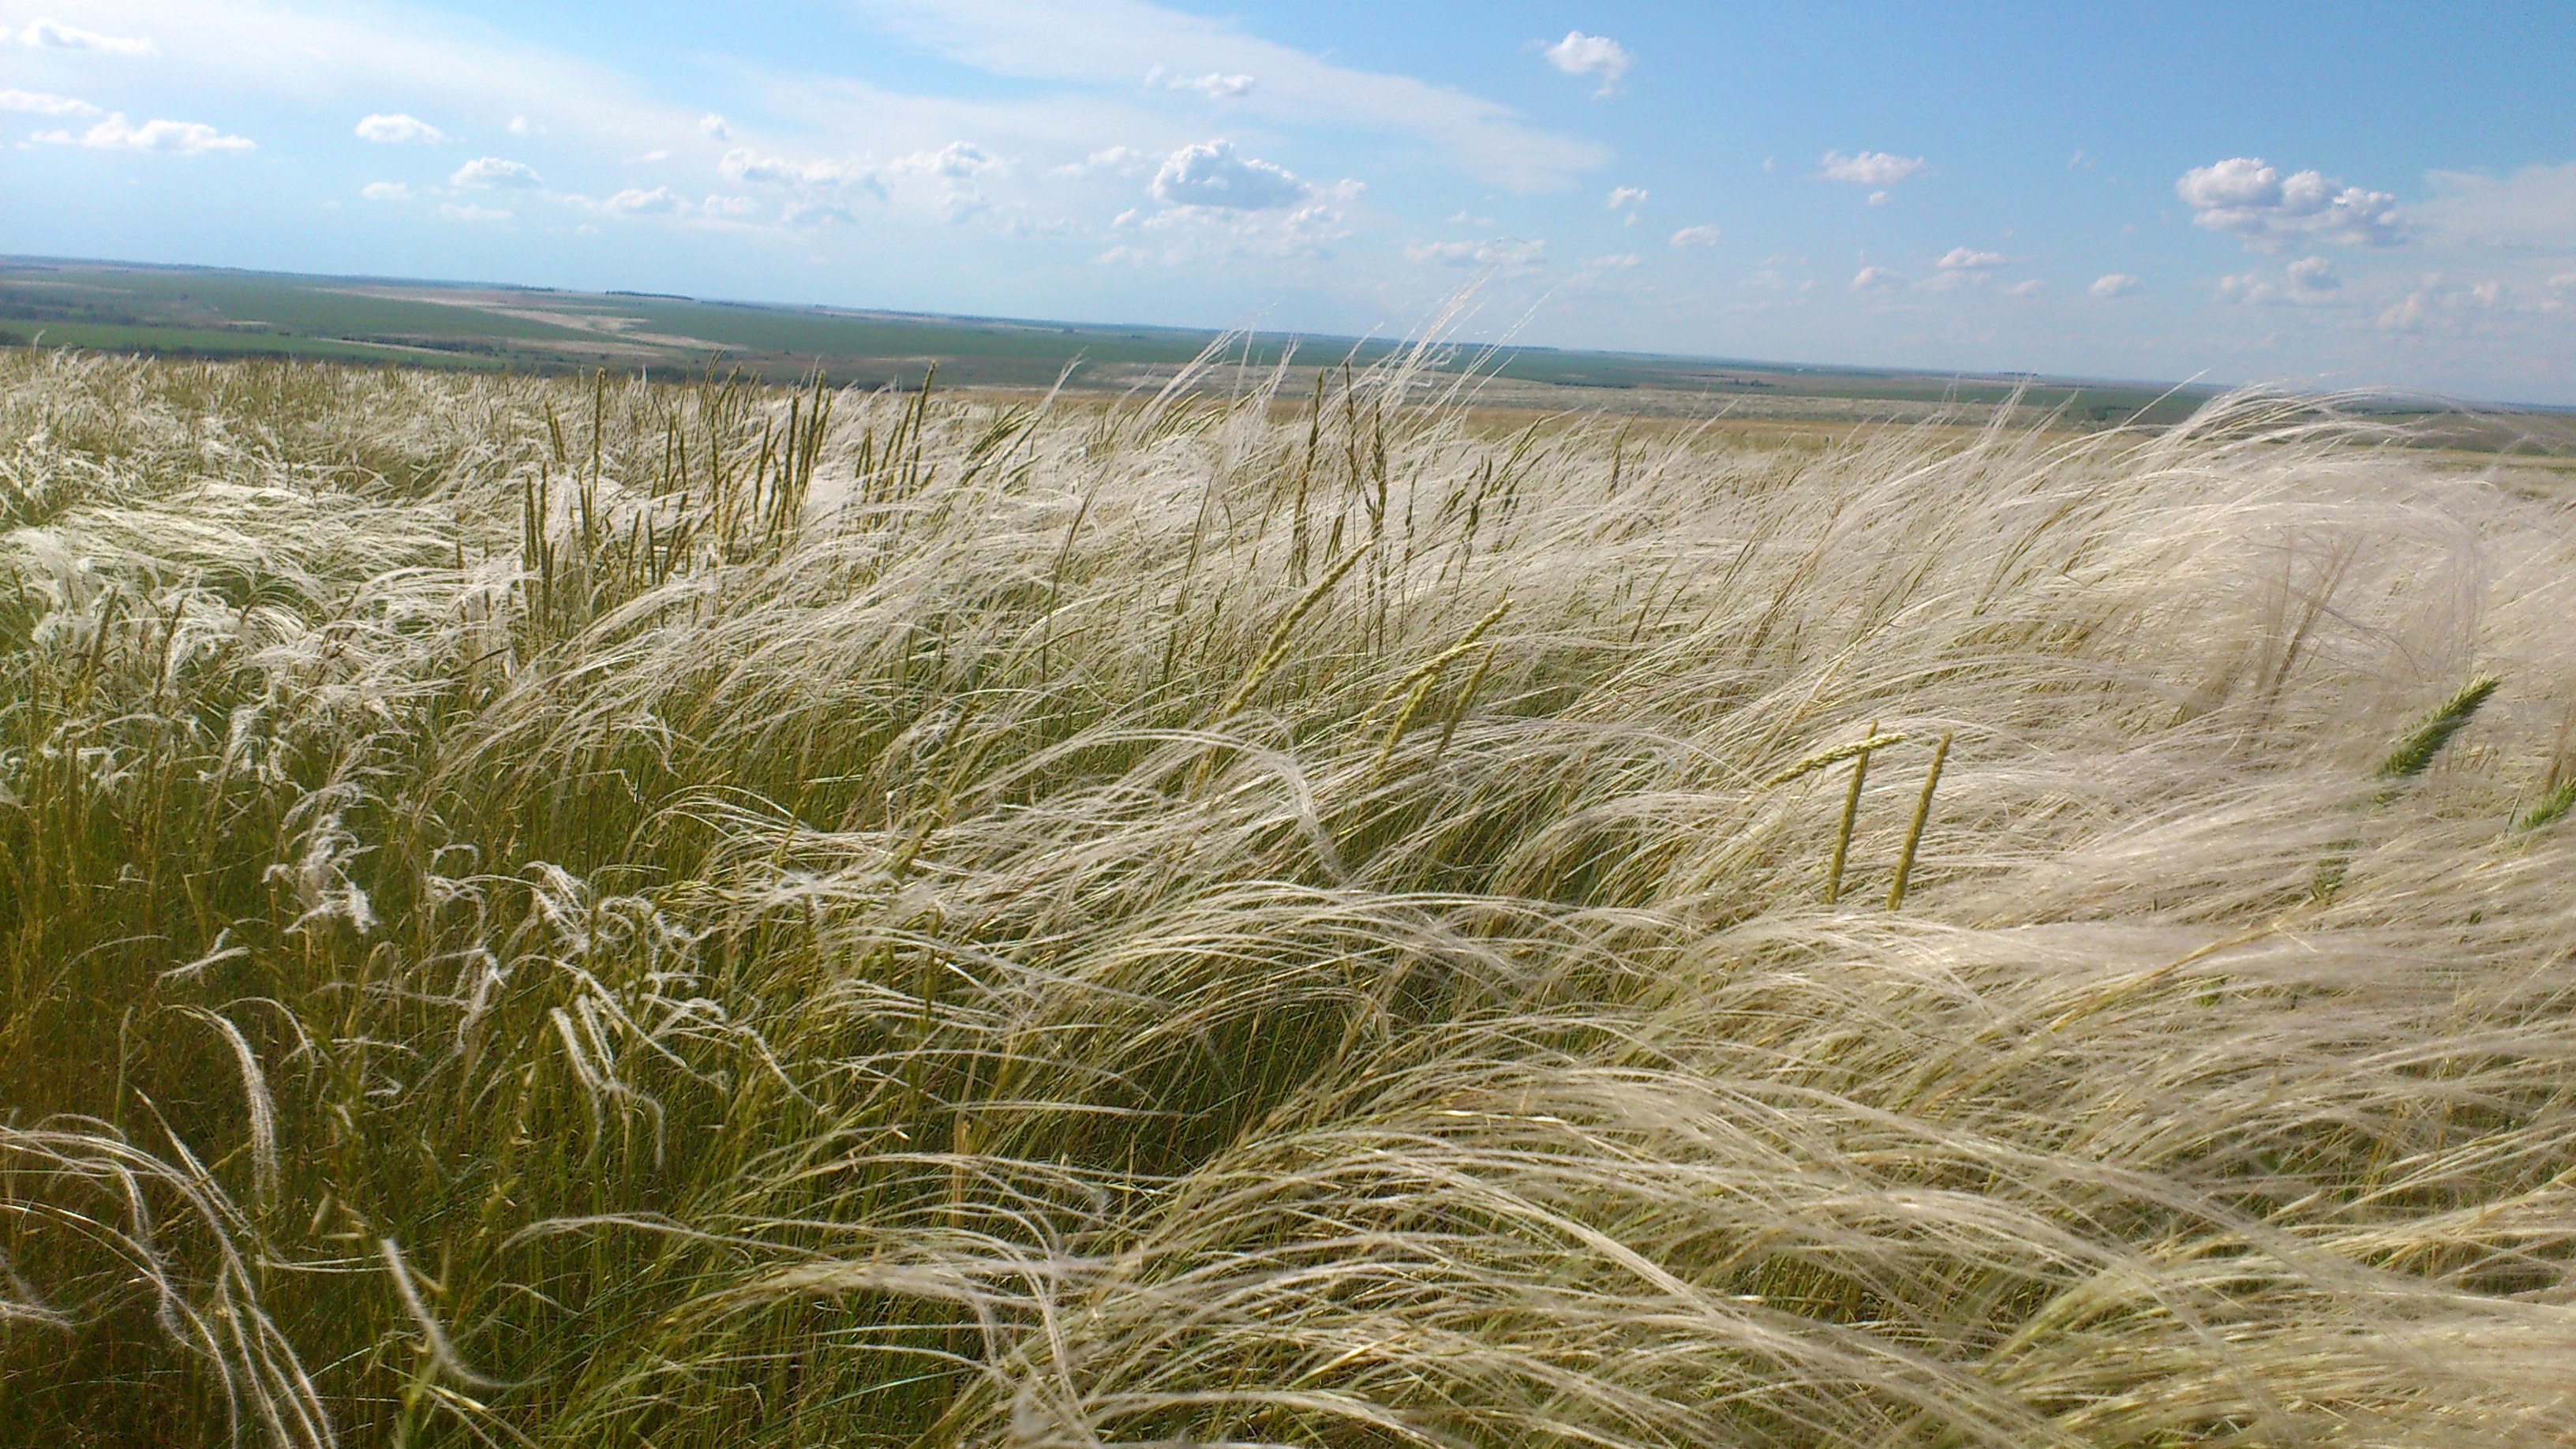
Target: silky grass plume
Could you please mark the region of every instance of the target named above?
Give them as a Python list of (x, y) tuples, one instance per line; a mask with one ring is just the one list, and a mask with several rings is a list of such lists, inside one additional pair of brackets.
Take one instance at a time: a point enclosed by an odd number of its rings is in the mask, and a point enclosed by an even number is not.
[(1369, 370), (1127, 401), (189, 362), (0, 352), (0, 1440), (37, 1444), (716, 1446), (1942, 1446), (2530, 1446), (2576, 1442), (2575, 840), (2563, 738), (2576, 702), (2576, 538), (2564, 493), (2395, 447), (2301, 399), (2236, 395), (2169, 431), (1860, 430), (1828, 443), (1650, 420), (1502, 417), (1416, 351)]

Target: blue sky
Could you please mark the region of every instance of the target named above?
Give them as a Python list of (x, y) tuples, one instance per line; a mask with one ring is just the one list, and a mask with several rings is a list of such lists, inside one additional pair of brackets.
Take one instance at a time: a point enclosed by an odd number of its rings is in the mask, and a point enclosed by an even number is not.
[(1942, 369), (2423, 387), (2476, 397), (2576, 404), (2576, 24), (2556, 5), (1927, 6), (1559, 3), (1211, 5), (1143, 0), (772, 0), (765, 4), (275, 4), (260, 0), (0, 2), (0, 252), (562, 285), (983, 314), (1378, 334), (1411, 332), (1473, 285), (1461, 331), (1549, 344)]

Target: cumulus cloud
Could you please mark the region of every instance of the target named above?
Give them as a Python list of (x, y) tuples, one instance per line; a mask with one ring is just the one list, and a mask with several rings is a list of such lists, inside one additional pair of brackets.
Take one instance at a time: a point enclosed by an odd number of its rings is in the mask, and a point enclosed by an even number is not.
[(744, 147), (729, 150), (719, 162), (718, 170), (728, 178), (748, 183), (804, 191), (865, 190), (883, 196), (883, 187), (873, 168), (857, 161), (828, 158), (805, 162), (764, 154)]
[(2142, 285), (2141, 279), (2132, 274), (2114, 272), (2099, 277), (2086, 289), (2092, 297), (2107, 299), (2129, 295), (2140, 290)]
[(1862, 151), (1848, 156), (1835, 150), (1827, 150), (1820, 160), (1818, 174), (1828, 179), (1882, 188), (1923, 172), (1928, 164), (1925, 158), (1901, 156), (1881, 151)]
[(688, 203), (667, 187), (658, 186), (651, 189), (627, 188), (607, 198), (602, 204), (603, 210), (624, 215), (673, 215), (686, 211)]
[(378, 144), (433, 143), (447, 140), (446, 135), (433, 125), (407, 114), (369, 114), (357, 123), (354, 133), (361, 139)]
[(1862, 268), (1849, 282), (1849, 290), (1855, 293), (1878, 293), (1897, 289), (1906, 285), (1906, 277), (1886, 267), (1871, 265)]
[(719, 194), (709, 194), (699, 206), (703, 214), (710, 217), (736, 218), (752, 214), (758, 210), (760, 203), (749, 197)]
[(1701, 224), (1682, 228), (1671, 234), (1668, 244), (1676, 248), (1707, 247), (1714, 245), (1721, 236), (1720, 228), (1711, 224)]
[(33, 139), (46, 144), (76, 145), (94, 149), (141, 151), (185, 155), (219, 152), (246, 152), (256, 149), (254, 142), (241, 136), (224, 134), (204, 123), (154, 119), (135, 126), (120, 112), (111, 114), (78, 136), (65, 131), (44, 132)]
[(1150, 154), (1132, 147), (1117, 145), (1093, 151), (1081, 161), (1052, 168), (1054, 175), (1078, 178), (1100, 173), (1133, 175), (1141, 172), (1153, 159)]
[(18, 37), (23, 44), (46, 48), (135, 56), (153, 56), (159, 53), (156, 44), (147, 37), (118, 37), (68, 26), (47, 17), (40, 17), (27, 26)]
[(363, 199), (381, 202), (397, 202), (410, 200), (412, 195), (410, 188), (405, 183), (380, 181), (368, 184), (361, 189), (360, 194)]
[(2393, 194), (2346, 185), (2312, 170), (2284, 174), (2259, 158), (2234, 157), (2188, 171), (2176, 183), (2177, 196), (2194, 209), (2196, 225), (2241, 236), (2249, 247), (2268, 251), (2293, 240), (2310, 239), (2342, 245), (2394, 246), (2406, 239)]
[(2268, 277), (2253, 271), (2220, 278), (2216, 291), (2221, 300), (2252, 306), (2317, 306), (2336, 302), (2342, 285), (2331, 263), (2324, 257), (2310, 255), (2288, 265), (2279, 277)]
[(1305, 198), (1310, 188), (1290, 171), (1268, 162), (1238, 155), (1229, 141), (1222, 138), (1187, 146), (1168, 155), (1151, 182), (1151, 193), (1158, 199), (1173, 205), (1252, 211), (1288, 207)]
[(1155, 67), (1146, 77), (1146, 85), (1179, 91), (1191, 91), (1211, 99), (1239, 97), (1249, 93), (1256, 87), (1256, 78), (1250, 74), (1211, 72), (1193, 76), (1168, 74), (1160, 67)]
[(93, 117), (103, 114), (100, 107), (76, 98), (40, 92), (6, 89), (0, 91), (0, 110), (24, 112), (53, 117)]
[(954, 141), (935, 151), (916, 152), (893, 161), (884, 169), (893, 174), (922, 174), (954, 179), (964, 179), (1001, 168), (1002, 163), (980, 147), (966, 141)]
[(532, 124), (525, 115), (514, 115), (506, 124), (505, 129), (511, 134), (523, 137), (543, 133), (546, 128)]
[(1624, 46), (1605, 36), (1588, 35), (1578, 30), (1570, 30), (1563, 39), (1545, 48), (1544, 55), (1550, 65), (1567, 74), (1594, 79), (1597, 83), (1596, 95), (1613, 94), (1633, 64), (1634, 57)]
[(780, 223), (793, 228), (812, 230), (828, 225), (856, 225), (857, 220), (854, 214), (844, 206), (824, 201), (797, 200), (783, 204), (780, 211)]
[(2382, 310), (2374, 320), (2381, 331), (2397, 334), (2441, 333), (2460, 336), (2491, 329), (2498, 313), (2510, 310), (2504, 284), (2491, 278), (2464, 286), (2446, 282), (2439, 274), (2424, 277), (2424, 284)]
[(452, 174), (449, 184), (460, 187), (516, 189), (531, 189), (543, 185), (542, 177), (532, 168), (522, 162), (484, 155), (469, 161)]
[(2048, 284), (2043, 280), (2033, 278), (2016, 283), (2004, 289), (2007, 294), (2019, 298), (2027, 298), (2039, 295), (2048, 289)]
[(1130, 208), (1111, 223), (1114, 230), (1135, 236), (1137, 241), (1112, 247), (1095, 258), (1100, 262), (1177, 265), (1242, 258), (1331, 257), (1331, 243), (1348, 234), (1342, 213), (1331, 201), (1358, 193), (1357, 183), (1345, 182), (1329, 188), (1308, 188), (1309, 201), (1292, 209), (1244, 209), (1181, 204), (1150, 212)]
[(1533, 239), (1497, 238), (1483, 241), (1455, 241), (1407, 245), (1406, 254), (1410, 260), (1466, 268), (1486, 268), (1515, 273), (1533, 270), (1545, 263), (1545, 241)]
[(718, 141), (730, 140), (732, 135), (729, 124), (721, 114), (711, 112), (701, 117), (698, 123), (698, 128), (705, 136)]
[(2528, 165), (2501, 177), (2451, 171), (2432, 171), (2426, 176), (2434, 194), (2423, 204), (2408, 207), (2408, 217), (2446, 241), (2566, 254), (2571, 236), (2576, 238), (2576, 160), (2555, 165)]
[(1616, 211), (1638, 207), (1648, 201), (1650, 193), (1644, 188), (1621, 186), (1612, 189), (1608, 194), (1605, 209)]
[(2009, 264), (2010, 259), (2001, 253), (1958, 246), (1935, 260), (1933, 274), (1918, 284), (1925, 290), (1944, 292), (1983, 285), (1989, 281), (1996, 270)]

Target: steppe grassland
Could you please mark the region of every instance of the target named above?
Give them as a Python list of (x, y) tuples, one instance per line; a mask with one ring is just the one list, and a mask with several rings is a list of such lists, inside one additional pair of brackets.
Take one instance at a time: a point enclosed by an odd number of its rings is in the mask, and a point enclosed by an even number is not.
[(2567, 514), (2248, 397), (2163, 436), (1865, 436), (1828, 450), (1747, 451), (1585, 422), (1489, 437), (1384, 373), (1291, 377), (1280, 396), (1080, 407), (9, 353), (0, 379), (0, 1430), (12, 1443), (547, 1444), (2547, 1445), (2575, 1437), (2576, 899), (2576, 559)]

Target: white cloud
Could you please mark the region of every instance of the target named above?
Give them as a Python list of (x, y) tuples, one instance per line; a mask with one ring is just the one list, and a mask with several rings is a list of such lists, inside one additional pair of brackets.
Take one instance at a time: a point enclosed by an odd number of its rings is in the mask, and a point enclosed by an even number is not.
[(796, 200), (781, 205), (780, 222), (790, 227), (808, 230), (818, 229), (828, 224), (856, 226), (857, 217), (844, 206), (828, 202)]
[(1608, 194), (1605, 209), (1616, 211), (1640, 206), (1648, 201), (1650, 193), (1644, 188), (1621, 186), (1612, 189)]
[(1887, 190), (1877, 190), (1871, 192), (1867, 195), (1865, 204), (1872, 207), (1882, 207), (1891, 203), (1893, 199), (1893, 193)]
[(711, 139), (719, 141), (731, 140), (732, 133), (729, 123), (721, 114), (710, 112), (700, 118), (697, 124), (701, 133)]
[(511, 134), (523, 137), (542, 133), (546, 128), (534, 125), (523, 115), (514, 115), (506, 125), (505, 129)]
[(2015, 283), (2003, 289), (2007, 294), (2015, 297), (2026, 298), (2038, 295), (2046, 291), (2049, 285), (2043, 280), (2034, 278)]
[(2341, 285), (2332, 265), (2325, 257), (2312, 255), (2291, 263), (2286, 269), (2286, 274), (2295, 288), (2303, 290), (2322, 292), (2339, 290)]
[(2098, 277), (2087, 289), (2092, 297), (2107, 299), (2129, 295), (2140, 290), (2142, 283), (2136, 275), (2124, 273), (2110, 273)]
[(1330, 199), (1355, 192), (1353, 183), (1343, 183), (1321, 192), (1321, 198), (1291, 209), (1253, 210), (1177, 205), (1149, 213), (1131, 208), (1112, 223), (1113, 230), (1139, 238), (1135, 243), (1112, 247), (1095, 259), (1101, 262), (1175, 265), (1254, 258), (1319, 258), (1332, 256), (1331, 243), (1349, 234), (1342, 213)]
[(1483, 241), (1456, 241), (1407, 245), (1404, 252), (1410, 260), (1464, 268), (1489, 268), (1515, 274), (1534, 270), (1545, 263), (1545, 241), (1533, 239), (1497, 238)]
[(754, 198), (719, 194), (711, 194), (700, 204), (703, 214), (713, 217), (742, 217), (756, 212), (760, 204)]
[(444, 203), (436, 208), (435, 214), (442, 219), (472, 223), (495, 223), (509, 220), (513, 214), (509, 210), (488, 208), (472, 204)]
[(355, 134), (361, 139), (380, 144), (433, 143), (447, 140), (445, 134), (433, 125), (407, 114), (393, 113), (389, 114), (371, 114), (361, 119), (355, 127)]
[(827, 158), (808, 162), (796, 162), (783, 157), (764, 155), (747, 148), (736, 148), (727, 152), (719, 163), (719, 171), (728, 178), (757, 184), (800, 190), (864, 189), (882, 197), (884, 189), (873, 168), (860, 161)]
[(1051, 173), (1060, 176), (1078, 178), (1097, 173), (1132, 175), (1141, 173), (1154, 160), (1149, 153), (1122, 144), (1092, 151), (1083, 161), (1055, 167)]
[(0, 110), (23, 112), (55, 117), (93, 117), (103, 114), (100, 107), (79, 99), (47, 93), (8, 89), (0, 91)]
[(135, 56), (155, 56), (159, 49), (149, 37), (117, 37), (67, 26), (48, 17), (41, 17), (30, 23), (18, 37), (23, 44), (39, 47)]
[(2000, 253), (1961, 246), (1950, 250), (1935, 261), (1933, 274), (1918, 284), (1924, 290), (1944, 292), (1985, 285), (1997, 269), (2009, 264), (2010, 259)]
[(368, 184), (361, 189), (360, 195), (366, 200), (384, 202), (398, 202), (410, 200), (412, 195), (410, 188), (405, 183), (380, 181)]
[(2216, 294), (2223, 300), (2251, 306), (2318, 306), (2336, 302), (2342, 285), (2329, 260), (2313, 255), (2291, 263), (2277, 279), (2252, 271), (2220, 278)]
[(604, 210), (625, 215), (671, 215), (685, 212), (689, 203), (666, 187), (657, 187), (651, 189), (627, 188), (607, 198), (602, 204)]
[(885, 169), (892, 174), (923, 174), (955, 179), (963, 179), (1001, 168), (1002, 163), (980, 147), (966, 141), (953, 141), (935, 151), (914, 152), (889, 163)]
[(1882, 188), (1923, 172), (1928, 164), (1925, 158), (1900, 156), (1881, 151), (1863, 151), (1850, 155), (1829, 149), (1821, 157), (1819, 174), (1828, 179)]
[(2490, 279), (2466, 285), (2453, 284), (2436, 274), (2423, 277), (2423, 284), (2380, 312), (2374, 322), (2384, 332), (2400, 334), (2442, 334), (2461, 337), (2491, 332), (2502, 314), (2512, 311), (2503, 283)]
[(1701, 247), (1713, 246), (1720, 238), (1721, 233), (1717, 225), (1701, 224), (1682, 228), (1674, 232), (1669, 239), (1669, 245), (1676, 248)]
[(2500, 178), (2470, 173), (2442, 171), (2427, 173), (2435, 195), (2408, 213), (2440, 238), (2475, 245), (2540, 250), (2565, 255), (2576, 235), (2576, 161), (2553, 166), (2526, 166)]
[(47, 144), (77, 145), (94, 149), (127, 150), (189, 155), (213, 152), (245, 152), (256, 149), (254, 142), (240, 136), (224, 134), (204, 123), (154, 119), (134, 126), (122, 112), (112, 113), (78, 137), (64, 131), (42, 133), (32, 139)]
[(1231, 143), (1221, 138), (1182, 148), (1166, 157), (1150, 185), (1153, 196), (1169, 204), (1239, 210), (1265, 210), (1290, 206), (1308, 195), (1308, 187), (1292, 173), (1269, 162), (1237, 155)]
[(2195, 211), (2195, 225), (2242, 236), (2250, 248), (2269, 250), (2302, 237), (2343, 245), (2393, 246), (2407, 239), (2393, 194), (2345, 185), (2311, 169), (2285, 175), (2259, 158), (2235, 157), (2189, 171), (2175, 183), (2177, 195)]
[(1643, 259), (1636, 253), (1631, 252), (1592, 257), (1583, 259), (1581, 266), (1591, 269), (1627, 269), (1639, 266)]
[(629, 164), (653, 164), (670, 160), (671, 153), (666, 149), (656, 148), (627, 159)]
[(489, 156), (469, 160), (450, 177), (450, 184), (460, 187), (521, 189), (537, 188), (543, 184), (542, 177), (531, 167), (522, 162)]
[(1605, 96), (1614, 93), (1634, 62), (1633, 54), (1616, 41), (1604, 36), (1588, 35), (1578, 30), (1570, 30), (1563, 39), (1545, 48), (1544, 54), (1549, 63), (1563, 73), (1595, 79), (1598, 83), (1596, 94)]
[[(957, 63), (1016, 80), (1069, 82), (1087, 88), (1127, 88), (1156, 65), (1183, 76), (1248, 74), (1259, 77), (1257, 89), (1227, 103), (1278, 129), (1315, 124), (1433, 147), (1479, 179), (1525, 192), (1559, 187), (1610, 159), (1608, 147), (1535, 126), (1507, 105), (1413, 76), (1360, 70), (1332, 63), (1313, 53), (1250, 35), (1235, 20), (1207, 17), (1147, 0), (848, 0), (885, 30)], [(1042, 144), (1039, 109), (1061, 137), (1066, 109), (1086, 103), (1080, 96), (1034, 96), (1027, 121), (1032, 147)]]
[(1159, 65), (1148, 73), (1145, 84), (1171, 90), (1195, 92), (1210, 99), (1220, 99), (1245, 96), (1256, 87), (1256, 77), (1242, 73), (1229, 74), (1215, 71), (1193, 76), (1167, 74)]
[(1905, 286), (1906, 280), (1902, 275), (1882, 266), (1865, 266), (1854, 276), (1849, 284), (1849, 290), (1855, 293), (1870, 293), (1890, 291)]

